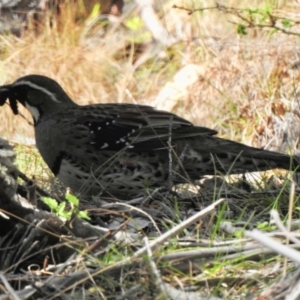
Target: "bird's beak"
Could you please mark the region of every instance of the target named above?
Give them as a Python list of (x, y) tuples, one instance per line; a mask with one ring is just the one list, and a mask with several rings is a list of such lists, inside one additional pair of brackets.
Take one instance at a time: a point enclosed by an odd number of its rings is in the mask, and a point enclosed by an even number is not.
[(11, 85), (5, 85), (0, 87), (0, 106), (3, 106), (6, 102), (7, 98), (9, 101), (9, 103), (12, 110), (15, 115), (18, 114), (17, 99), (12, 96), (11, 93)]
[(9, 97), (9, 90), (10, 92), (9, 86), (1, 86), (0, 89), (0, 106), (3, 106), (6, 101)]

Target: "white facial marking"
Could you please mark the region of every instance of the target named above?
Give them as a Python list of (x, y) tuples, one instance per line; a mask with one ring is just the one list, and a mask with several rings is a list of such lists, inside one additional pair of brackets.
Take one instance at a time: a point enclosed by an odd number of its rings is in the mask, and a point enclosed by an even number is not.
[(40, 114), (37, 108), (33, 106), (31, 106), (26, 102), (25, 101), (25, 106), (29, 111), (33, 117), (36, 123), (38, 122), (40, 115)]
[(44, 88), (29, 81), (23, 80), (16, 82), (12, 85), (17, 86), (21, 85), (26, 85), (34, 89), (41, 91), (47, 95), (55, 102), (61, 102), (56, 98), (55, 94), (52, 93), (48, 90)]

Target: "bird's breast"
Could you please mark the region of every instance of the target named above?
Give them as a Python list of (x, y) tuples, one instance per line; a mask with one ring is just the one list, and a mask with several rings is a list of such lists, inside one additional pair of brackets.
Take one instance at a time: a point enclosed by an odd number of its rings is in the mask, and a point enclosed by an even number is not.
[(59, 128), (58, 129), (57, 123), (54, 119), (50, 119), (45, 121), (37, 123), (35, 127), (35, 133), (36, 145), (42, 157), (53, 172), (53, 165), (60, 154), (61, 156), (61, 152), (65, 150), (66, 140), (67, 138)]

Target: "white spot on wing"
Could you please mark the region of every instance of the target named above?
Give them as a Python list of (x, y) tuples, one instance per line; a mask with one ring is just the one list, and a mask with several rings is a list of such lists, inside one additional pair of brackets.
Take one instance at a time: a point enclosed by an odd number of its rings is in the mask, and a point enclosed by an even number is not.
[(106, 143), (104, 143), (102, 147), (99, 149), (103, 149), (108, 147), (109, 145)]
[(116, 144), (123, 143), (127, 142), (126, 141), (124, 138), (120, 138), (120, 139), (116, 141)]

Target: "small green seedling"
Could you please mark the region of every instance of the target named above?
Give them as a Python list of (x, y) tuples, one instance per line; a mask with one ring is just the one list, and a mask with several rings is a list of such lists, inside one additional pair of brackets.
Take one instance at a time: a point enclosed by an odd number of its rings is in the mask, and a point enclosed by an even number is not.
[[(42, 197), (41, 200), (47, 205), (48, 205), (52, 212), (56, 214), (59, 217), (61, 217), (67, 220), (70, 220), (71, 216), (75, 213), (76, 214), (78, 218), (83, 219), (90, 220), (90, 218), (87, 211), (81, 211), (77, 208), (79, 208), (79, 199), (75, 196), (71, 194), (66, 194), (65, 197), (66, 201), (59, 203), (54, 199), (50, 197)], [(67, 209), (66, 208), (66, 204), (69, 203), (71, 208)]]

